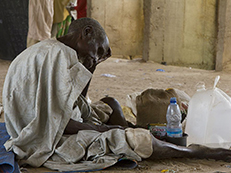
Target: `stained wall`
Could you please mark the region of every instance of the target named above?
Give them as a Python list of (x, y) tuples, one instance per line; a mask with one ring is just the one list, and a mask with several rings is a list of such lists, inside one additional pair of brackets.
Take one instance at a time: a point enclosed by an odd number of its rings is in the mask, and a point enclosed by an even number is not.
[(143, 58), (146, 60), (152, 60), (158, 62), (164, 61), (168, 64), (187, 66), (209, 69), (214, 69), (215, 65), (216, 48), (217, 28), (216, 24), (217, 20), (216, 18), (217, 12), (217, 0), (202, 0), (198, 1), (192, 0), (146, 0), (144, 3), (145, 19), (145, 31), (150, 34), (144, 35), (145, 46), (143, 52)]
[(231, 63), (231, 51), (228, 49), (231, 42), (230, 36), (231, 26), (231, 0), (88, 0), (88, 16), (94, 18), (100, 22), (105, 29), (108, 35), (111, 44), (113, 56), (124, 57), (141, 57), (146, 61), (165, 62), (170, 65), (175, 65), (184, 66), (207, 69), (222, 69), (224, 65)]
[(143, 47), (143, 29), (144, 25), (143, 14), (143, 0), (88, 0), (88, 16), (93, 18), (99, 21), (104, 28), (109, 38), (113, 56), (124, 57), (128, 57), (141, 56)]

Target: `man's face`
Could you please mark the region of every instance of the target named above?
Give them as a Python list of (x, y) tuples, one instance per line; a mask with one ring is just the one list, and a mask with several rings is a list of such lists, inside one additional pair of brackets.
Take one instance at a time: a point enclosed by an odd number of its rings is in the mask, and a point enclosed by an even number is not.
[(77, 51), (79, 60), (87, 69), (91, 71), (91, 68), (95, 68), (96, 65), (105, 60), (111, 56), (111, 50), (109, 46), (109, 41), (107, 36), (106, 35), (103, 37), (89, 38), (82, 39), (79, 43), (78, 41), (78, 49)]

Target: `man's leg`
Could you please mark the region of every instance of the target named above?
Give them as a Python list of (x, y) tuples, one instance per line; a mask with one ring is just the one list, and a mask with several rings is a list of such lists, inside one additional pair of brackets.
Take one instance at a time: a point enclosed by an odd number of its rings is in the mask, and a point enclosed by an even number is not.
[(100, 100), (107, 104), (111, 107), (113, 111), (107, 123), (109, 125), (119, 125), (123, 127), (128, 127), (128, 124), (123, 114), (122, 108), (121, 107), (118, 101), (115, 99), (111, 97), (105, 97)]
[[(153, 152), (151, 156), (150, 155), (150, 159), (158, 159), (179, 158), (188, 158), (209, 159), (222, 160), (224, 161), (231, 162), (231, 150), (224, 149), (220, 148), (211, 148), (200, 145), (192, 145), (188, 147), (178, 146), (174, 144), (156, 139), (153, 135), (152, 137), (152, 142)], [(124, 116), (120, 105), (117, 100), (111, 97), (106, 97), (100, 100), (108, 104), (113, 110), (113, 111), (107, 124), (110, 125), (119, 125), (124, 127), (128, 126), (127, 122)]]
[(170, 143), (156, 139), (153, 135), (152, 138), (153, 151), (152, 156), (151, 154), (150, 159), (159, 159), (178, 158), (191, 158), (206, 159), (210, 159), (221, 160), (229, 162), (231, 161), (231, 150), (224, 149), (220, 148), (211, 148), (200, 145), (192, 145), (188, 147), (178, 146), (171, 143)]

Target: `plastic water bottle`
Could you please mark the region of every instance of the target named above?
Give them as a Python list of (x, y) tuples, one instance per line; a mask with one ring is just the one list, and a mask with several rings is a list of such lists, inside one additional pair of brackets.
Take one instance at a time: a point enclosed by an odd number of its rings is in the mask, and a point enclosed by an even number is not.
[(182, 137), (183, 132), (182, 131), (181, 116), (181, 112), (176, 100), (176, 97), (172, 97), (170, 100), (170, 105), (168, 107), (166, 116), (167, 122), (167, 136), (170, 137)]

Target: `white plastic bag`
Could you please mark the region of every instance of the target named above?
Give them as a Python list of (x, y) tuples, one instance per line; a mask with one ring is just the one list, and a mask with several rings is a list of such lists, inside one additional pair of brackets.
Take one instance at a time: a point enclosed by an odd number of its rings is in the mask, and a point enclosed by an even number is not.
[(191, 99), (189, 103), (188, 112), (185, 131), (188, 135), (188, 139), (187, 143), (188, 145), (193, 143), (196, 144), (200, 144), (211, 147), (220, 147), (228, 149), (231, 145), (231, 99), (228, 95), (218, 88), (216, 86), (221, 76), (217, 76), (214, 83), (214, 87), (211, 89), (207, 89), (201, 84), (200, 87)]

